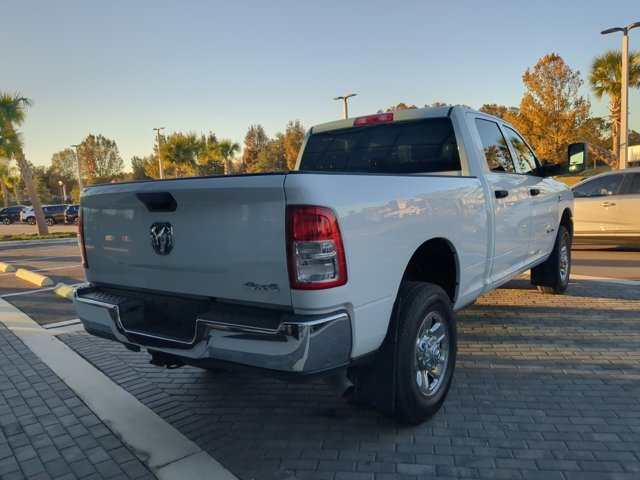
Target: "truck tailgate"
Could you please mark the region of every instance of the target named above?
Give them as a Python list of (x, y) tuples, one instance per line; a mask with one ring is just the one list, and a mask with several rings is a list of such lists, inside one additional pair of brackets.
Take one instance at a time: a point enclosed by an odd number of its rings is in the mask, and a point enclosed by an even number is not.
[(108, 184), (89, 188), (83, 194), (81, 202), (88, 267), (86, 271), (87, 279), (93, 283), (210, 297), (225, 300), (291, 306), (286, 256), (284, 174), (180, 179), (124, 184)]

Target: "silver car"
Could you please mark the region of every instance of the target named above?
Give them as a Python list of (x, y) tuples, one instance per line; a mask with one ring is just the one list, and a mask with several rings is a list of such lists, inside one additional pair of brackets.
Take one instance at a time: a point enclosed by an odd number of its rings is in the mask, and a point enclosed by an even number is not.
[(640, 244), (640, 168), (630, 168), (632, 169), (614, 171), (590, 177), (572, 187), (575, 199), (574, 216), (574, 242), (579, 243)]

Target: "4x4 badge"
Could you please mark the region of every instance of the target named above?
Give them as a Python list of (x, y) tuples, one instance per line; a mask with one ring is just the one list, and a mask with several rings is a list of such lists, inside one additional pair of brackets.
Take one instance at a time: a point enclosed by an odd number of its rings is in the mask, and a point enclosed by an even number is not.
[(164, 222), (160, 223), (155, 223), (151, 225), (150, 232), (151, 243), (154, 250), (158, 255), (168, 255), (171, 251), (173, 247), (173, 226), (169, 223)]

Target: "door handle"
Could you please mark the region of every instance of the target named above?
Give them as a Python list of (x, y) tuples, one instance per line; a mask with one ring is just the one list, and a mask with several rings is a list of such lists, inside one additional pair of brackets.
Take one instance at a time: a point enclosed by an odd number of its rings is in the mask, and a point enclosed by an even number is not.
[(495, 197), (499, 199), (501, 198), (505, 198), (508, 196), (509, 192), (506, 190), (496, 190), (495, 193)]
[(607, 207), (614, 206), (617, 204), (614, 202), (604, 202), (600, 204), (602, 205), (600, 206)]
[(540, 189), (535, 188), (531, 188), (530, 191), (531, 196), (536, 196), (540, 194)]

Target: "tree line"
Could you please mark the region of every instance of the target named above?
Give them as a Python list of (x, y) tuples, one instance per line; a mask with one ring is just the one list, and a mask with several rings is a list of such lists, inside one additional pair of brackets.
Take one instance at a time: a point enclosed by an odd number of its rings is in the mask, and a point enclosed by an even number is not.
[[(220, 139), (212, 132), (205, 134), (175, 132), (160, 138), (148, 156), (131, 158), (132, 171), (126, 172), (116, 142), (101, 135), (89, 134), (79, 145), (52, 154), (50, 167), (31, 165), (24, 156), (19, 128), (25, 120), (31, 101), (22, 94), (0, 93), (0, 184), (5, 206), (10, 202), (21, 203), (28, 198), (35, 207), (56, 200), (77, 202), (79, 197), (77, 163), (81, 167), (83, 183), (87, 184), (160, 178), (160, 163), (164, 178), (194, 176), (286, 171), (293, 169), (305, 135), (305, 129), (298, 120), (288, 122), (284, 132), (278, 132), (270, 139), (260, 124), (250, 125), (242, 145), (228, 138)], [(572, 70), (557, 53), (548, 53), (522, 75), (525, 91), (518, 107), (484, 103), (478, 110), (503, 118), (514, 125), (529, 141), (540, 158), (549, 163), (556, 163), (565, 158), (567, 144), (582, 141), (590, 143), (592, 157), (614, 168), (618, 168), (621, 103), (621, 51), (608, 51), (594, 59), (588, 79), (589, 85), (596, 98), (608, 97), (610, 114), (603, 118), (590, 116), (591, 104), (579, 91), (583, 83), (579, 71)], [(640, 88), (640, 54), (634, 51), (629, 54), (629, 88)], [(401, 102), (385, 110), (389, 112), (418, 107)], [(628, 144), (640, 143), (640, 134), (631, 131)], [(430, 107), (446, 105), (443, 101), (423, 105)], [(36, 214), (38, 225), (46, 227)]]

